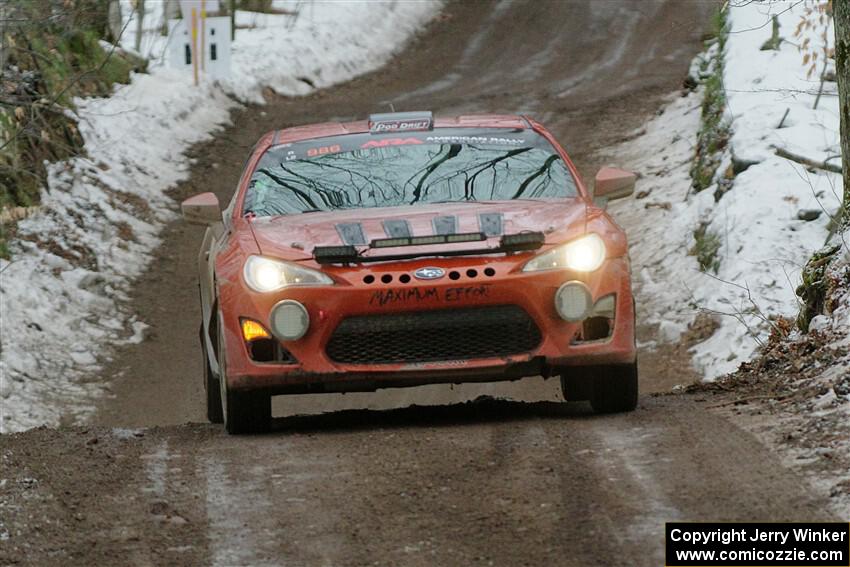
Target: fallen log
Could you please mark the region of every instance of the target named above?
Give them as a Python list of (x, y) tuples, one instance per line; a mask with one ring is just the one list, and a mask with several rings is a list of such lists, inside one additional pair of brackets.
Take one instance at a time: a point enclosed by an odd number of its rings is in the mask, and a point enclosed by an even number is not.
[(841, 166), (830, 164), (825, 161), (817, 161), (791, 152), (779, 147), (775, 147), (775, 155), (801, 164), (807, 166), (836, 173), (841, 174), (842, 170)]

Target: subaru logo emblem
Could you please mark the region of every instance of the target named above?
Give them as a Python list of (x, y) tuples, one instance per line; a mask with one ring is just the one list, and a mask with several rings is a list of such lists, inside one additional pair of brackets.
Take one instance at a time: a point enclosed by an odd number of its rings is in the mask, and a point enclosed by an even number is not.
[(444, 276), (446, 271), (441, 268), (437, 267), (424, 267), (418, 269), (414, 272), (414, 276), (418, 279), (425, 280), (431, 280), (438, 279)]

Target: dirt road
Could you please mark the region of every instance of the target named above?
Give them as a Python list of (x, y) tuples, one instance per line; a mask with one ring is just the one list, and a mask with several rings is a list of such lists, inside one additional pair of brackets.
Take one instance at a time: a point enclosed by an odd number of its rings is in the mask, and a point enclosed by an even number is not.
[[(584, 404), (561, 404), (557, 384), (535, 380), (471, 388), (430, 387), (373, 394), (294, 397), (276, 401), (275, 434), (250, 438), (225, 436), (220, 427), (203, 424), (200, 352), (196, 342), (199, 315), (193, 267), (201, 231), (177, 223), (165, 230), (163, 247), (135, 290), (133, 304), (152, 332), (142, 344), (118, 350), (103, 379), (112, 381), (114, 397), (104, 401), (95, 426), (35, 431), (0, 438), (0, 564), (243, 565), (662, 565), (663, 523), (669, 520), (826, 519), (825, 504), (757, 440), (706, 407), (710, 402), (694, 395), (654, 397), (648, 394), (691, 379), (685, 361), (656, 353), (643, 353), (643, 397), (635, 414), (595, 417)], [(588, 176), (599, 164), (593, 154), (639, 126), (680, 83), (706, 29), (712, 2), (676, 1), (457, 2), (385, 70), (302, 99), (270, 98), (268, 105), (235, 114), (234, 125), (211, 142), (195, 147), (193, 177), (175, 192), (177, 198), (212, 189), (223, 199), (232, 193), (245, 155), (261, 133), (272, 128), (321, 120), (360, 118), (372, 111), (430, 109), (443, 114), (513, 110), (533, 114), (551, 126)], [(482, 394), (510, 399), (463, 403)]]

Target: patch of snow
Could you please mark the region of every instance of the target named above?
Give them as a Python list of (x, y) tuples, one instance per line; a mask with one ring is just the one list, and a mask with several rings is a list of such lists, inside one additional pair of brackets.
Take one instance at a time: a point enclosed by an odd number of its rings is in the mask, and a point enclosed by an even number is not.
[(629, 238), (638, 320), (641, 325), (658, 326), (657, 341), (678, 341), (681, 334), (697, 313), (691, 291), (709, 283), (699, 269), (696, 259), (687, 253), (693, 245), (693, 229), (699, 223), (700, 211), (693, 199), (687, 199), (691, 181), (689, 171), (693, 155), (695, 135), (699, 127), (701, 96), (699, 91), (686, 97), (675, 96), (660, 115), (655, 117), (645, 126), (643, 135), (609, 150), (608, 159), (613, 164), (636, 171), (639, 175), (635, 198), (611, 203), (609, 209), (616, 221), (624, 227)]
[(663, 320), (659, 326), (658, 333), (661, 340), (668, 343), (673, 343), (678, 341), (687, 328), (683, 323), (681, 323), (669, 320)]
[(125, 440), (137, 439), (144, 436), (144, 429), (120, 428), (113, 428), (111, 431), (113, 437), (118, 439)]
[(832, 327), (832, 318), (828, 316), (824, 315), (818, 315), (811, 320), (809, 326), (809, 331), (823, 331), (827, 329)]
[[(275, 7), (293, 10), (301, 5), (298, 16), (239, 12), (232, 58), (233, 74), (228, 80), (193, 85), (191, 75), (165, 67), (163, 55), (169, 38), (159, 35), (163, 3), (149, 1), (141, 52), (152, 58), (149, 74), (134, 74), (130, 85), (117, 87), (111, 97), (75, 100), (80, 130), (88, 156), (49, 165), (48, 189), (42, 194), (42, 213), (18, 223), (18, 238), (10, 243), (13, 261), (0, 261), (0, 432), (75, 421), (91, 413), (93, 400), (106, 387), (95, 378), (108, 345), (143, 341), (146, 325), (122, 307), (131, 281), (145, 270), (163, 224), (177, 218), (176, 205), (164, 192), (187, 177), (190, 163), (183, 154), (191, 145), (209, 138), (229, 120), (230, 112), (243, 102), (262, 103), (266, 86), (284, 95), (301, 95), (379, 68), (441, 9), (440, 1), (402, 2), (303, 2), (276, 0)], [(135, 24), (130, 21), (121, 46), (133, 47)], [(129, 1), (123, 1), (123, 11), (129, 18), (132, 12)]]

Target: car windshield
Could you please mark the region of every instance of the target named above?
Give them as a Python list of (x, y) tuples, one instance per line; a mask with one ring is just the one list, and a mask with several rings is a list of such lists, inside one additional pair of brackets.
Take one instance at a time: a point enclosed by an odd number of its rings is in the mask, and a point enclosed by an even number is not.
[(535, 133), (532, 137), (499, 138), (480, 136), (451, 137), (447, 136), (412, 137), (403, 139), (383, 138), (376, 140), (368, 135), (350, 135), (270, 148), (261, 159), (251, 178), (243, 209), (246, 214), (269, 216), (331, 210), (458, 202), (569, 198), (577, 195), (575, 180), (561, 158), (547, 141)]

